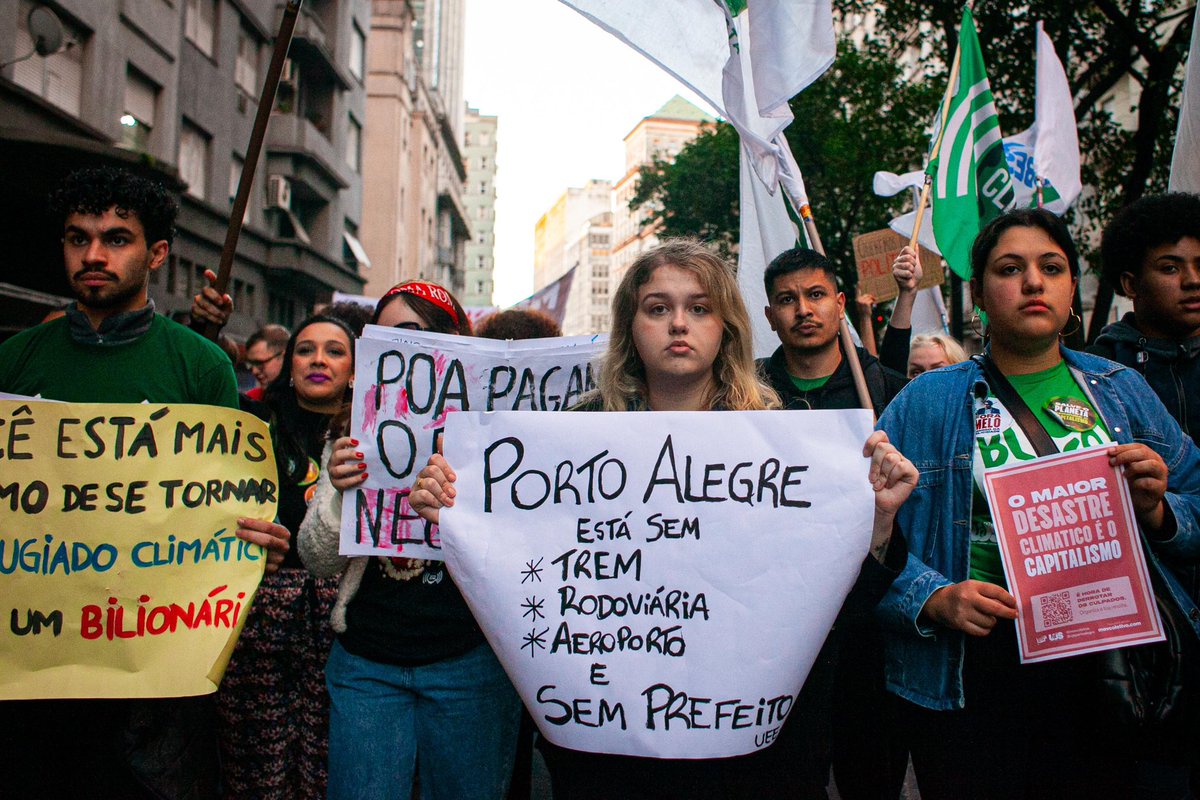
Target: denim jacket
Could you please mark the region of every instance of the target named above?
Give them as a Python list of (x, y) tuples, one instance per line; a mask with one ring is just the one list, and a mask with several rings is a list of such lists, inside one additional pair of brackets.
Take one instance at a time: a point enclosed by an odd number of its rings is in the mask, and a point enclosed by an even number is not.
[[(979, 365), (970, 360), (918, 376), (894, 399), (878, 423), (898, 449), (920, 469), (919, 485), (898, 513), (897, 522), (908, 543), (908, 562), (877, 609), (885, 630), (886, 678), (888, 690), (918, 705), (938, 710), (963, 708), (962, 668), (965, 633), (926, 624), (918, 618), (927, 599), (937, 589), (965, 580), (968, 574), (974, 433), (974, 396), (987, 396), (988, 388)], [(1063, 348), (1062, 355), (1118, 443), (1141, 442), (1161, 455), (1169, 470), (1166, 500), (1178, 526), (1175, 535), (1167, 541), (1153, 542), (1147, 556), (1152, 568), (1163, 574), (1174, 598), (1200, 634), (1200, 610), (1163, 563), (1180, 565), (1200, 559), (1200, 451), (1169, 414), (1140, 374), (1109, 360)]]

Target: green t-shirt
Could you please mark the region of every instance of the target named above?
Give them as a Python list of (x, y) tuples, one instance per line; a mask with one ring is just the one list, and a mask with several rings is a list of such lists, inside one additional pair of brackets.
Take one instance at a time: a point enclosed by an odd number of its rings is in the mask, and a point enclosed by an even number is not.
[(789, 374), (789, 377), (798, 391), (802, 392), (806, 392), (821, 388), (832, 378), (832, 374), (810, 379), (800, 378)]
[[(1006, 585), (991, 513), (982, 490), (984, 470), (1035, 458), (1036, 452), (1009, 411), (990, 393), (988, 399), (975, 399), (975, 416), (976, 432), (973, 473), (974, 482), (969, 563), (969, 578), (988, 582), (1002, 586)], [(1065, 363), (1061, 361), (1053, 368), (1032, 374), (1007, 376), (1009, 381), (1062, 453), (1111, 443), (1111, 438), (1105, 426)]]
[(178, 323), (157, 314), (146, 333), (131, 343), (109, 346), (80, 343), (71, 338), (65, 317), (22, 331), (0, 345), (0, 391), (69, 402), (190, 403), (239, 408), (235, 377), (229, 357), (214, 343)]

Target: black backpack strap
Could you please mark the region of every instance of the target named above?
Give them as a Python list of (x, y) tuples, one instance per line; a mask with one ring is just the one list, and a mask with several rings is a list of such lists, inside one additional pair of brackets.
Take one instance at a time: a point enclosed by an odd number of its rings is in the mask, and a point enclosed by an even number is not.
[(1038, 456), (1043, 456), (1058, 453), (1058, 448), (1024, 401), (1005, 376), (996, 367), (990, 356), (985, 353), (973, 357), (983, 370), (993, 394), (1009, 412), (1025, 434)]

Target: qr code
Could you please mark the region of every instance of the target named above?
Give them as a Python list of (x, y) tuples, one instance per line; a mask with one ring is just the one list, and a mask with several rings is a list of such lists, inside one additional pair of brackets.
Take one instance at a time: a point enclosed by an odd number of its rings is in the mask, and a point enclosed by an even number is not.
[(1039, 601), (1042, 620), (1042, 628), (1049, 628), (1064, 625), (1073, 621), (1073, 612), (1069, 590), (1056, 593), (1041, 595)]

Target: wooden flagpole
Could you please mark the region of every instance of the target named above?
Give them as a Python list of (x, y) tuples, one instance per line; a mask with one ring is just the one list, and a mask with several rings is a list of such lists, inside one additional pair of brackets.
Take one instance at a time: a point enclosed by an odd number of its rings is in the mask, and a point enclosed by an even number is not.
[(948, 83), (940, 111), (938, 132), (926, 166), (926, 174), (917, 208), (913, 232), (908, 247), (917, 250), (919, 234), (932, 185), (932, 177), (928, 172), (928, 164), (938, 158), (945, 130), (949, 106), (953, 98), (955, 85), (960, 71), (961, 51), (961, 31), (959, 43), (956, 48)]
[[(222, 250), (215, 288), (222, 295), (226, 293), (229, 283), (235, 254), (256, 170), (282, 71), (292, 39), (302, 0), (287, 0), (283, 13), (270, 64), (264, 81), (236, 195), (231, 211), (226, 236)], [(212, 321), (204, 326), (204, 336), (215, 341), (221, 328)]]

